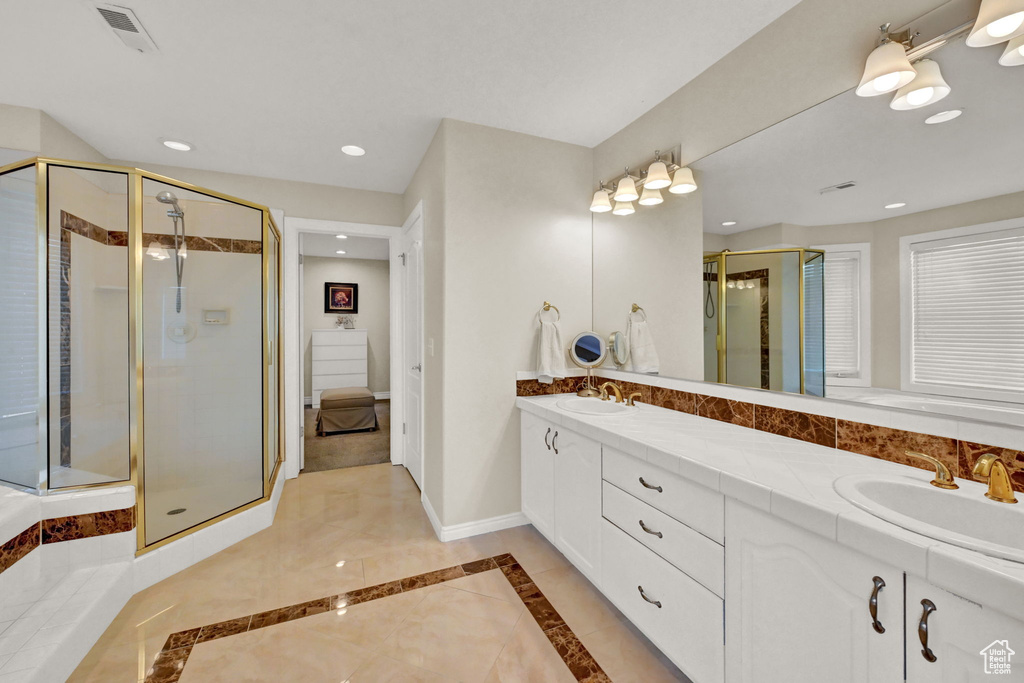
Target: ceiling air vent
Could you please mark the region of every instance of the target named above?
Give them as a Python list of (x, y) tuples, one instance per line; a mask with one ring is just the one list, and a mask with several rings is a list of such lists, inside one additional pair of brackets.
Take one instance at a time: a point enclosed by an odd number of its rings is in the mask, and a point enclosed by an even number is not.
[(96, 3), (95, 7), (104, 21), (118, 38), (128, 47), (135, 51), (145, 53), (155, 52), (157, 49), (155, 44), (133, 11), (129, 8), (103, 3)]
[(841, 183), (828, 187), (819, 190), (819, 194), (823, 194), (836, 191), (852, 188), (856, 186), (856, 181), (847, 181), (842, 183)]

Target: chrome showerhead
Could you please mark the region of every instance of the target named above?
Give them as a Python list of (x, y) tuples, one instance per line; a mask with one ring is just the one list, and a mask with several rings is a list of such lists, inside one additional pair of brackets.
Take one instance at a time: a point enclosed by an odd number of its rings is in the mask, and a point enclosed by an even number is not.
[(172, 193), (168, 191), (162, 191), (156, 195), (156, 200), (161, 203), (172, 205), (174, 211), (179, 215), (184, 214), (178, 203), (177, 197)]

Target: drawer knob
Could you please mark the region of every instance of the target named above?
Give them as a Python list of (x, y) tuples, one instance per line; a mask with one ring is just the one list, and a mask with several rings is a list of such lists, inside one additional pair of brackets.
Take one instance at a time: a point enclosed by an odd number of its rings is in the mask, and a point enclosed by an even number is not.
[(638, 590), (642, 598), (647, 602), (654, 605), (658, 608), (662, 608), (662, 602), (654, 600), (650, 598), (646, 595), (642, 586), (638, 586)]
[(639, 520), (639, 524), (642, 530), (647, 533), (653, 535), (657, 536), (659, 538), (663, 538), (663, 533), (659, 531), (654, 531), (647, 527), (643, 521), (644, 520)]
[(650, 489), (655, 490), (660, 493), (663, 492), (663, 487), (659, 486), (652, 485), (646, 482), (642, 476), (639, 478), (639, 482), (646, 488)]

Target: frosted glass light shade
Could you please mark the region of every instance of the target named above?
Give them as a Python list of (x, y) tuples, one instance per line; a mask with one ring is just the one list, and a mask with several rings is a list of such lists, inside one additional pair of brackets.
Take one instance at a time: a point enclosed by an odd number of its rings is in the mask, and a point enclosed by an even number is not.
[(977, 19), (968, 36), (966, 44), (972, 47), (983, 47), (993, 45), (1013, 39), (1024, 34), (1024, 0), (982, 0), (981, 5)]
[(862, 78), (856, 90), (857, 96), (870, 97), (885, 94), (901, 88), (915, 79), (916, 72), (906, 56), (906, 50), (902, 44), (893, 42), (887, 42), (875, 48), (868, 57)]
[(676, 170), (674, 174), (672, 183), (668, 191), (673, 194), (685, 194), (695, 191), (697, 187), (692, 171), (689, 167), (683, 167)]
[(661, 204), (664, 200), (659, 189), (651, 188), (646, 182), (638, 203), (645, 206), (651, 206)]
[(595, 192), (590, 209), (591, 212), (600, 213), (608, 212), (612, 210), (612, 206), (610, 200), (608, 191), (602, 188)]
[(1003, 54), (999, 59), (999, 64), (1005, 66), (1017, 66), (1024, 65), (1024, 34), (1010, 41), (1007, 46)]
[(649, 166), (646, 180), (644, 184), (645, 192), (648, 187), (652, 190), (658, 190), (671, 186), (671, 181), (666, 164), (660, 161), (656, 161)]
[(902, 111), (915, 109), (929, 105), (939, 101), (947, 96), (951, 90), (948, 84), (944, 81), (938, 64), (934, 60), (924, 59), (915, 64), (918, 76), (908, 84), (899, 89), (890, 105), (892, 109)]
[(616, 201), (614, 211), (613, 209), (613, 214), (623, 216), (635, 213), (635, 209), (631, 202), (622, 202)]
[(617, 202), (631, 202), (637, 200), (639, 196), (636, 189), (634, 180), (630, 176), (626, 176), (618, 182), (613, 199)]

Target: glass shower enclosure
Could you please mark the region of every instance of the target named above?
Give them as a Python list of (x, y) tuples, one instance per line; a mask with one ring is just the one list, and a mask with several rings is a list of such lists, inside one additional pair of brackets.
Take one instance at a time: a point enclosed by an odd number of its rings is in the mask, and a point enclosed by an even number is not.
[(85, 487), (131, 484), (136, 485), (138, 548), (147, 551), (269, 498), (281, 453), (280, 234), (267, 207), (137, 169), (41, 158), (0, 167), (0, 314), (5, 322), (0, 338), (0, 481), (43, 494)]
[(799, 248), (737, 252), (728, 251), (705, 255), (703, 279), (705, 380), (762, 389), (824, 396), (824, 350), (823, 251)]

